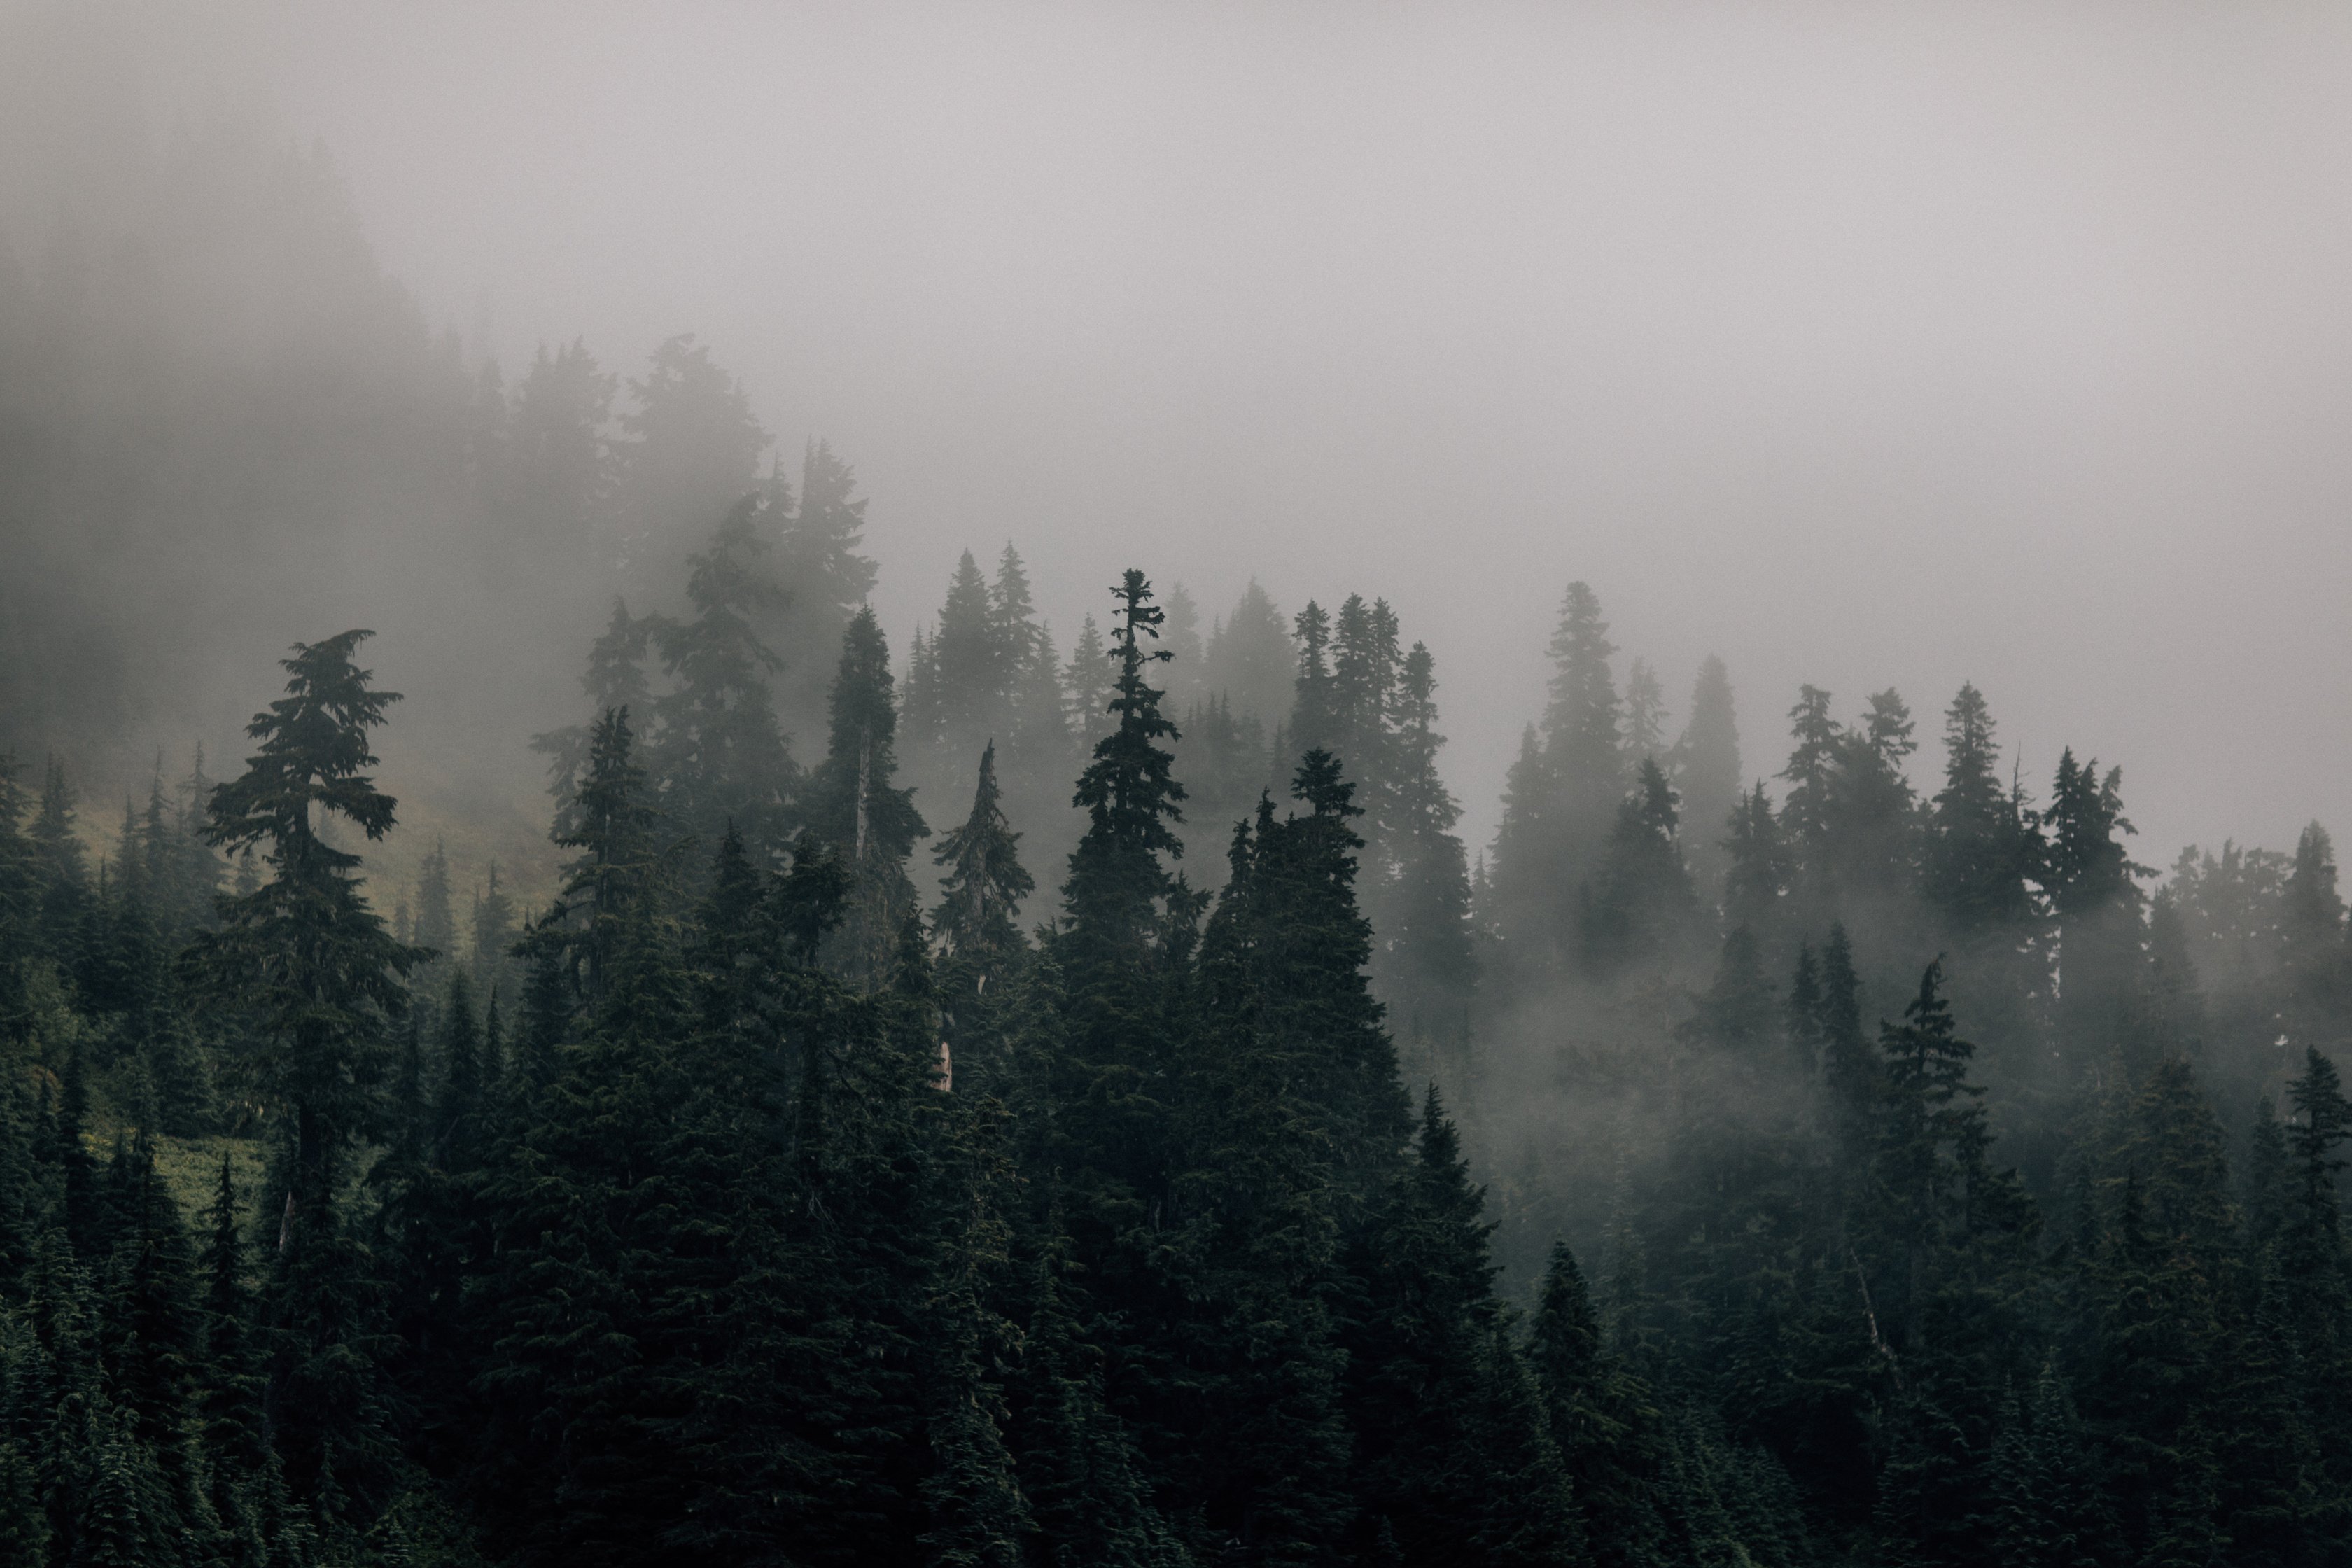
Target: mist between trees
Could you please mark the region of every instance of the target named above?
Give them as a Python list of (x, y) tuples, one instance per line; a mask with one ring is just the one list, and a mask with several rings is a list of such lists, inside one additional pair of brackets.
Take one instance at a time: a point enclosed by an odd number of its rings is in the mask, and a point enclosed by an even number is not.
[[(2162, 878), (2132, 860), (2121, 771), (2068, 751), (2046, 782), (2006, 766), (1988, 700), (1963, 685), (1926, 757), (1904, 697), (1801, 690), (1746, 710), (1713, 658), (1684, 703), (1613, 644), (1600, 595), (1570, 584), (1495, 839), (1473, 854), (1441, 771), (1443, 653), (1343, 581), (1294, 611), (1255, 585), (1221, 614), (1131, 568), (1057, 641), (1012, 545), (953, 563), (938, 614), (893, 647), (850, 463), (820, 440), (786, 463), (705, 345), (672, 338), (623, 390), (580, 342), (546, 350), (513, 381), (433, 340), (353, 239), (320, 169), (184, 151), (206, 212), (242, 190), (304, 239), (256, 278), (234, 238), (171, 268), (61, 228), (37, 279), (0, 272), (10, 543), (0, 846), (0, 1558), (26, 1563), (2324, 1563), (2352, 1551), (2352, 1301), (2338, 1199), (2352, 962), (2330, 840), (2183, 854)], [(418, 774), (495, 716), (546, 772), (547, 851), (519, 844), (510, 798), (442, 790), (425, 856), (378, 865), (404, 808), (377, 782), (379, 741), (415, 724)], [(227, 688), (258, 709), (241, 750), (166, 758), (109, 825), (124, 752)], [(372, 643), (365, 598), (410, 553), (441, 597)], [(378, 652), (427, 673), (443, 711), (374, 679)], [(121, 576), (91, 575), (76, 531), (114, 530)], [(278, 685), (244, 644), (296, 618)], [(283, 335), (244, 339), (219, 322), (239, 299)]]

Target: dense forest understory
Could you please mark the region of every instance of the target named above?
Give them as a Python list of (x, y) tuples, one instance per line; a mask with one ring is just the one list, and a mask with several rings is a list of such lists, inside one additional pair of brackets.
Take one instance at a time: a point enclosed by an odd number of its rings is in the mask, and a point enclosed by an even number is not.
[[(788, 474), (737, 384), (691, 339), (667, 342), (627, 396), (580, 343), (541, 353), (514, 387), (424, 331), (307, 159), (259, 172), (198, 141), (157, 178), (219, 218), (206, 265), (284, 335), (225, 350), (189, 324), (240, 319), (185, 272), (129, 311), (145, 254), (61, 238), (37, 280), (0, 268), (0, 517), (68, 520), (1, 574), (0, 1056), (0, 1563), (72, 1564), (1225, 1564), (2291, 1565), (2352, 1562), (2352, 1287), (2340, 1209), (2352, 958), (2329, 837), (2135, 864), (2118, 770), (2064, 752), (2044, 795), (2025, 786), (1973, 685), (1949, 701), (1934, 788), (1903, 698), (1798, 692), (1784, 764), (1743, 758), (1729, 671), (1708, 658), (1677, 725), (1650, 664), (1619, 659), (1596, 595), (1570, 584), (1495, 839), (1474, 858), (1440, 767), (1439, 666), (1387, 603), (1350, 595), (1286, 615), (1255, 584), (1223, 616), (1131, 570), (1061, 649), (1015, 550), (956, 563), (940, 613), (893, 657), (850, 467), (821, 442)], [(301, 548), (396, 513), (423, 556), (464, 563), (450, 628), (527, 602), (589, 657), (569, 726), (499, 740), (547, 763), (559, 886), (437, 848), (412, 877), (383, 856), (402, 808), (376, 782), (388, 722), (476, 731), (377, 686), (359, 616), (289, 589)], [(121, 559), (173, 561), (234, 512), (248, 546), (220, 623), (280, 600), (316, 614), (275, 695), (257, 663), (247, 757), (161, 763), (119, 821), (80, 782), (174, 704), (172, 647), (207, 647), (173, 579), (85, 603), (45, 551), (95, 529)], [(277, 269), (233, 266), (252, 208), (292, 237)], [(443, 659), (532, 679), (452, 629)]]

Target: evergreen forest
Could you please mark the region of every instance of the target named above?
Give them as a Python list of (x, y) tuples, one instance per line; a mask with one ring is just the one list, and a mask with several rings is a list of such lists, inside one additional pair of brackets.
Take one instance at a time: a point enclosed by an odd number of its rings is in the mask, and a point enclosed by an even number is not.
[(105, 743), (173, 712), (171, 648), (195, 615), (148, 583), (100, 615), (27, 544), (0, 598), (0, 1563), (199, 1568), (937, 1564), (943, 1568), (2191, 1568), (2352, 1563), (2352, 1260), (2344, 1221), (2352, 948), (2328, 832), (2140, 863), (2117, 761), (2063, 750), (2047, 777), (2026, 774), (1974, 684), (1918, 715), (1898, 691), (1736, 693), (1720, 658), (1671, 693), (1581, 581), (1524, 643), (1549, 680), (1480, 843), (1443, 770), (1444, 652), (1342, 579), (1286, 607), (1256, 582), (1222, 609), (1122, 559), (1058, 642), (1012, 543), (939, 563), (940, 609), (907, 637), (883, 626), (856, 473), (822, 440), (785, 461), (707, 344), (670, 338), (627, 389), (579, 342), (543, 351), (513, 386), (436, 338), (350, 238), (326, 177), (299, 156), (250, 181), (303, 242), (303, 328), (251, 362), (253, 395), (173, 401), (210, 360), (119, 354), (124, 262), (66, 248), (39, 279), (0, 269), (0, 503), (13, 516), (113, 518), (124, 555), (171, 560), (206, 517), (245, 508), (274, 571), (351, 496), (415, 506), (465, 579), (450, 625), (510, 602), (560, 622), (558, 723), (495, 738), (543, 767), (547, 876), (436, 850), (397, 868), (381, 853), (411, 808), (384, 787), (386, 738), (449, 722), (380, 681), (366, 606), (326, 603), (278, 663), (236, 667), (245, 743), (159, 757), (118, 814)]

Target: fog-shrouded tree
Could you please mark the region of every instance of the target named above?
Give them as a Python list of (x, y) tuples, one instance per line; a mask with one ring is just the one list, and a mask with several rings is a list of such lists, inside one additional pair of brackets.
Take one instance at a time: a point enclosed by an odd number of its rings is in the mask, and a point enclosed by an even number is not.
[(254, 1051), (246, 1065), (255, 1091), (283, 1110), (284, 1142), (271, 1187), (284, 1206), (265, 1303), (270, 1331), (268, 1416), (296, 1494), (335, 1512), (339, 1495), (355, 1506), (383, 1499), (393, 1465), (386, 1406), (377, 1368), (389, 1348), (373, 1302), (370, 1259), (341, 1211), (339, 1180), (362, 1140), (376, 1132), (394, 1021), (406, 1005), (404, 977), (421, 954), (395, 941), (362, 897), (359, 854), (331, 846), (320, 830), (338, 819), (373, 842), (394, 827), (395, 801), (373, 784), (372, 736), (398, 694), (377, 689), (352, 657), (371, 633), (356, 630), (293, 648), (286, 693), (247, 725), (257, 746), (241, 775), (215, 788), (205, 837), (230, 853), (261, 847), (271, 874), (255, 890), (225, 900), (219, 929), (202, 935), (192, 954), (209, 986), (250, 1016)]
[(906, 867), (915, 843), (931, 832), (914, 804), (914, 789), (896, 784), (898, 713), (886, 637), (870, 607), (852, 618), (844, 635), (832, 699), (827, 757), (810, 779), (801, 806), (810, 829), (835, 847), (852, 879), (842, 924), (827, 948), (827, 962), (855, 984), (871, 988), (891, 973), (900, 931), (914, 913), (918, 896)]
[(1289, 723), (1296, 658), (1286, 622), (1276, 603), (1253, 577), (1233, 610), (1214, 624), (1203, 655), (1203, 689), (1226, 700), (1240, 719), (1256, 718), (1267, 735)]
[(758, 624), (761, 637), (783, 663), (774, 682), (779, 720), (791, 735), (807, 737), (822, 732), (827, 721), (828, 698), (843, 636), (849, 622), (870, 596), (879, 574), (875, 562), (864, 552), (867, 501), (857, 496), (855, 470), (821, 438), (804, 447), (797, 495), (780, 464), (772, 468), (760, 501), (763, 529), (776, 541), (773, 572), (782, 592)]
[(772, 682), (783, 661), (758, 635), (759, 619), (784, 599), (784, 590), (772, 573), (772, 546), (758, 531), (756, 506), (740, 501), (688, 565), (689, 619), (657, 621), (651, 633), (669, 684), (652, 702), (653, 725), (646, 746), (647, 773), (667, 816), (699, 845), (714, 846), (732, 823), (758, 856), (778, 855), (789, 832), (789, 804), (800, 779), (775, 708)]
[(629, 380), (630, 406), (621, 414), (615, 498), (620, 521), (621, 564), (625, 569), (665, 569), (679, 556), (681, 542), (704, 537), (759, 488), (758, 460), (772, 440), (760, 426), (740, 384), (692, 334), (679, 334), (659, 344), (644, 375)]
[(1744, 778), (1732, 688), (1724, 660), (1711, 653), (1703, 660), (1693, 688), (1687, 719), (1665, 760), (1673, 780), (1683, 798), (1683, 814), (1695, 829), (1687, 837), (1686, 855), (1703, 901), (1712, 904), (1723, 897), (1723, 880), (1729, 865), (1718, 831), (1741, 803)]

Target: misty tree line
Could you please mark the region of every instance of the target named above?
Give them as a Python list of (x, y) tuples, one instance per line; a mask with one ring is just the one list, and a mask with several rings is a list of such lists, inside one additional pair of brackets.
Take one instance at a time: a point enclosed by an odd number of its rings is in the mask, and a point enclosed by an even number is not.
[[(2330, 843), (2184, 854), (2160, 883), (2132, 860), (2120, 774), (2068, 752), (2042, 795), (2004, 765), (1982, 693), (1951, 700), (1936, 789), (1903, 698), (1799, 692), (1782, 766), (1744, 758), (1728, 671), (1708, 661), (1677, 724), (1648, 664), (1620, 665), (1598, 598), (1572, 585), (1549, 643), (1550, 693), (1509, 774), (1498, 835), (1474, 858), (1440, 773), (1436, 664), (1382, 602), (1281, 611), (1256, 587), (1223, 616), (1134, 576), (1060, 648), (1015, 552), (955, 565), (940, 612), (892, 658), (849, 468), (819, 444), (788, 474), (737, 384), (692, 340), (670, 340), (627, 391), (578, 343), (540, 354), (512, 385), (425, 332), (303, 159), (262, 180), (197, 146), (174, 175), (229, 216), (270, 207), (299, 259), (227, 276), (284, 297), (275, 335), (221, 375), (199, 278), (131, 310), (137, 255), (63, 237), (33, 278), (0, 265), (0, 504), (185, 563), (156, 519), (235, 499), (255, 582), (378, 505), (425, 519), (478, 625), (532, 590), (603, 619), (572, 725), (544, 734), (562, 889), (528, 908), (487, 880), (464, 915), (439, 851), (413, 887), (366, 887), (362, 857), (394, 823), (369, 738), (391, 715), (351, 633), (298, 646), (242, 767), (158, 766), (101, 858), (65, 763), (5, 771), (0, 825), (0, 1560), (61, 1563), (2322, 1563), (2352, 1552), (2352, 1342), (2338, 1190), (2348, 1110), (2336, 1070), (2352, 976)], [(101, 628), (136, 614), (45, 561), (46, 531), (12, 541), (0, 722), (30, 758), (136, 728), (138, 686)], [(583, 626), (514, 659), (575, 658)]]
[[(1598, 601), (1573, 584), (1551, 644), (1551, 700), (1513, 770), (1497, 840), (1474, 870), (1437, 773), (1433, 661), (1381, 603), (1303, 609), (1282, 637), (1290, 689), (1241, 712), (1202, 676), (1282, 622), (1256, 591), (1202, 640), (1128, 574), (1096, 674), (1057, 661), (1010, 550), (992, 584), (966, 559), (899, 680), (871, 611), (803, 597), (839, 617), (823, 758), (799, 762), (777, 714), (782, 660), (757, 630), (797, 560), (869, 584), (844, 469), (826, 550), (772, 478), (690, 558), (684, 614), (614, 613), (589, 655), (583, 724), (538, 738), (551, 764), (563, 889), (526, 921), (486, 891), (462, 940), (439, 854), (390, 924), (367, 901), (358, 850), (394, 825), (369, 741), (393, 701), (356, 663), (363, 632), (298, 647), (240, 775), (156, 782), (94, 868), (59, 765), (0, 801), (9, 1097), (0, 1232), (7, 1268), (0, 1524), (17, 1556), (58, 1562), (580, 1561), (1979, 1563), (2333, 1562), (2343, 1550), (2347, 1283), (2336, 1187), (2352, 1113), (2326, 1051), (2340, 1034), (2348, 952), (2329, 845), (2186, 858), (2153, 899), (2127, 854), (2119, 776), (2064, 755), (2046, 805), (2003, 783), (1984, 699), (1965, 687), (1947, 712), (1943, 788), (1921, 799), (1907, 780), (1914, 723), (1891, 691), (1849, 725), (1806, 688), (1780, 795), (1742, 783), (1727, 673), (1709, 660), (1674, 744), (1645, 665), (1618, 697)], [(1076, 757), (1079, 835), (1046, 899), (1012, 805), (1051, 798), (1035, 768)], [(977, 746), (961, 822), (934, 834), (901, 768)], [(1198, 654), (1183, 728), (1171, 643)], [(1475, 1182), (1449, 1095), (1497, 1193)]]

